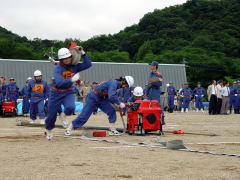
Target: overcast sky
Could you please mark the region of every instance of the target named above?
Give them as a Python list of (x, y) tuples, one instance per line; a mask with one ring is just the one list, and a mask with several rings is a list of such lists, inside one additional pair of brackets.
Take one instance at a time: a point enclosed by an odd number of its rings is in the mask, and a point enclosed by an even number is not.
[(3, 0), (0, 5), (0, 26), (1, 26), (21, 36), (25, 36), (30, 39), (36, 38), (47, 39), (54, 39), (63, 40), (66, 38), (75, 38), (83, 40), (86, 40), (94, 36), (102, 34), (113, 34), (118, 32), (126, 27), (138, 23), (139, 21), (146, 13), (151, 12), (155, 9), (162, 9), (170, 6), (184, 3), (187, 0), (83, 0), (9, 0)]

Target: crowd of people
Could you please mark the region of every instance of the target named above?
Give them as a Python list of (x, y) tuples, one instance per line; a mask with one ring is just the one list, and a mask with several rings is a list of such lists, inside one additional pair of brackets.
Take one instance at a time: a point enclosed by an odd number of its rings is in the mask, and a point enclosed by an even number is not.
[[(81, 63), (76, 60), (70, 48), (61, 48), (58, 52), (58, 61), (51, 60), (55, 67), (53, 73), (54, 75), (49, 84), (42, 79), (43, 75), (39, 69), (33, 72), (33, 80), (30, 76), (26, 81), (26, 84), (20, 91), (17, 85), (14, 78), (10, 78), (10, 83), (6, 85), (6, 78), (1, 77), (0, 86), (0, 101), (16, 101), (21, 95), (23, 99), (23, 115), (30, 113), (31, 124), (35, 122), (38, 116), (41, 124), (45, 124), (47, 140), (53, 138), (52, 130), (55, 126), (56, 119), (58, 114), (61, 121), (66, 129), (65, 132), (66, 135), (71, 135), (74, 129), (82, 127), (88, 120), (91, 114), (95, 114), (99, 108), (108, 115), (110, 130), (110, 135), (119, 135), (120, 133), (116, 130), (115, 123), (117, 118), (115, 109), (112, 104), (122, 109), (124, 116), (127, 111), (126, 104), (135, 102), (137, 100), (155, 100), (161, 103), (160, 97), (161, 93), (161, 88), (163, 81), (163, 76), (158, 70), (158, 62), (154, 61), (149, 64), (150, 69), (149, 78), (144, 88), (140, 87), (134, 87), (134, 78), (131, 76), (125, 76), (99, 83), (94, 82), (90, 85), (88, 81), (80, 80), (79, 72), (92, 67), (91, 59), (85, 53), (82, 47), (74, 46), (74, 50), (79, 52), (83, 61)], [(239, 114), (240, 106), (240, 81), (236, 82), (229, 88), (229, 82), (213, 81), (206, 91), (199, 82), (193, 90), (188, 87), (188, 83), (182, 84), (182, 88), (177, 91), (172, 82), (167, 83), (167, 89), (165, 94), (168, 100), (166, 110), (170, 113), (178, 111), (187, 113), (189, 109), (189, 105), (194, 102), (196, 111), (204, 111), (203, 98), (207, 94), (209, 102), (209, 114), (211, 115), (232, 113), (232, 107), (235, 114)], [(75, 102), (78, 96), (80, 96), (84, 105), (81, 113), (69, 124), (67, 117), (75, 113)], [(61, 109), (63, 105), (64, 110)]]
[[(0, 76), (0, 114), (2, 111), (2, 102), (15, 102), (16, 106), (20, 102), (22, 102), (22, 115), (31, 118), (33, 124), (36, 119), (38, 114), (40, 120), (41, 118), (40, 124), (44, 123), (44, 119), (45, 119), (48, 112), (48, 99), (51, 91), (55, 84), (55, 80), (53, 76), (48, 83), (42, 80), (43, 73), (39, 70), (35, 70), (33, 74), (33, 78), (29, 76), (26, 80), (26, 84), (21, 88), (19, 88), (14, 77), (9, 78), (9, 83), (7, 83), (7, 76)], [(82, 101), (84, 104), (86, 96), (98, 83), (94, 82), (90, 85), (88, 81), (84, 80), (79, 83), (75, 83), (72, 87), (75, 97), (75, 101)], [(59, 108), (58, 112), (60, 116), (62, 112), (62, 108)], [(17, 101), (18, 99), (23, 101)]]
[(240, 104), (240, 81), (234, 81), (230, 87), (229, 82), (220, 80), (218, 81), (213, 80), (211, 85), (208, 86), (207, 91), (202, 87), (199, 81), (196, 86), (193, 90), (189, 88), (187, 83), (183, 84), (181, 89), (176, 90), (172, 83), (167, 84), (167, 90), (166, 94), (168, 101), (167, 109), (171, 114), (174, 110), (182, 112), (188, 112), (191, 103), (191, 109), (195, 109), (196, 112), (201, 111), (203, 112), (204, 108), (203, 101), (204, 96), (206, 95), (209, 102), (207, 106), (209, 115), (223, 114), (224, 115), (230, 114), (234, 112), (235, 114), (239, 114)]

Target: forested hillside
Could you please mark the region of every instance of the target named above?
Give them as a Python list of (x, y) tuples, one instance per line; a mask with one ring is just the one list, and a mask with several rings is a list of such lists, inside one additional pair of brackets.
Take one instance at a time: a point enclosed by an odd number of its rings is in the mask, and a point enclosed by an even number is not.
[(26, 37), (21, 37), (3, 28), (0, 28), (0, 58), (33, 59), (42, 59), (42, 55), (46, 52), (49, 52), (52, 46), (56, 52), (59, 47), (65, 46), (70, 41), (76, 41), (86, 49), (90, 57), (95, 61), (126, 62), (150, 62), (154, 59), (160, 63), (185, 63), (187, 66), (187, 73), (190, 83), (201, 81), (207, 83), (212, 79), (236, 79), (240, 77), (240, 0), (188, 0), (185, 4), (154, 11), (143, 16), (139, 23), (126, 28), (118, 33), (111, 35), (103, 35), (95, 36), (86, 41), (82, 41), (74, 39), (67, 39), (64, 41), (34, 39), (29, 41)]

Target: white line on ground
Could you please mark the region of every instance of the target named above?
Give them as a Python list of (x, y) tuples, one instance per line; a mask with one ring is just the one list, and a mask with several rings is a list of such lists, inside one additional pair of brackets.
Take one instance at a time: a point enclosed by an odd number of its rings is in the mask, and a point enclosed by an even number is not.
[(203, 143), (183, 143), (186, 145), (196, 145), (194, 144), (199, 145), (208, 145), (221, 144), (240, 144), (240, 142), (207, 142)]
[(88, 147), (91, 149), (114, 149), (123, 148), (127, 148), (140, 147), (138, 146), (113, 146), (109, 147)]
[(13, 133), (9, 132), (11, 133), (0, 133), (0, 136), (13, 135), (17, 135), (30, 134), (38, 134), (43, 135), (43, 132), (14, 132), (16, 133), (12, 132)]

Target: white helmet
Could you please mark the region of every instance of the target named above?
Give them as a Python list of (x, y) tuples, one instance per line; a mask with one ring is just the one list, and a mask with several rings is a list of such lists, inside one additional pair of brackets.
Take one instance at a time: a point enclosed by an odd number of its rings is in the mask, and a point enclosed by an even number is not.
[(42, 74), (40, 70), (36, 70), (35, 72), (34, 70), (34, 77), (38, 76), (42, 76)]
[(28, 77), (27, 80), (32, 80), (32, 78), (30, 77)]
[(134, 84), (134, 80), (132, 76), (125, 76), (125, 80), (126, 78), (127, 84), (130, 86), (128, 87), (132, 87)]
[(136, 96), (143, 96), (143, 91), (142, 87), (135, 87), (133, 91), (133, 95)]
[(58, 58), (59, 60), (67, 58), (72, 56), (72, 55), (69, 50), (70, 49), (64, 48), (62, 48), (58, 50)]

